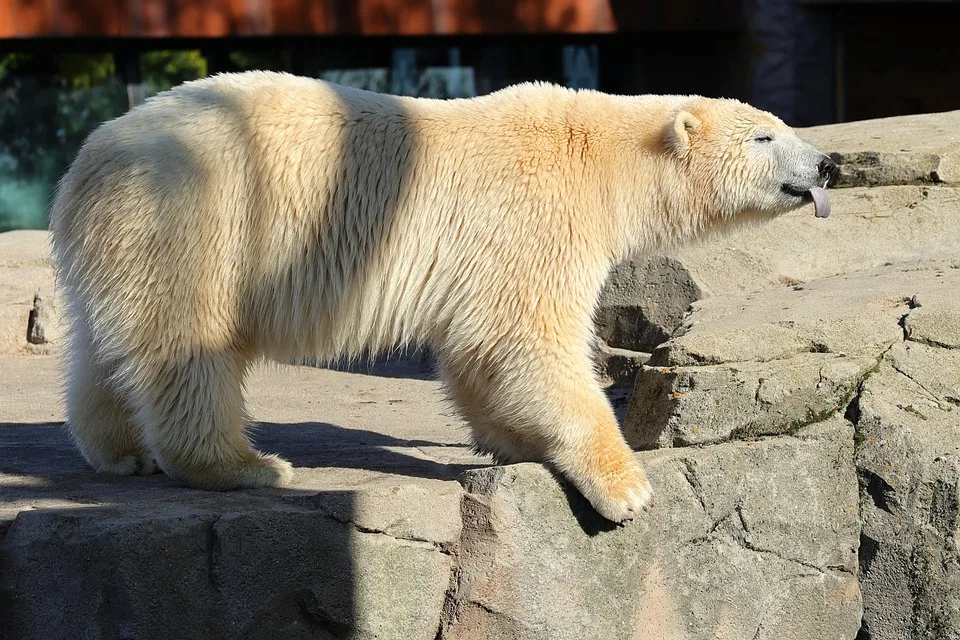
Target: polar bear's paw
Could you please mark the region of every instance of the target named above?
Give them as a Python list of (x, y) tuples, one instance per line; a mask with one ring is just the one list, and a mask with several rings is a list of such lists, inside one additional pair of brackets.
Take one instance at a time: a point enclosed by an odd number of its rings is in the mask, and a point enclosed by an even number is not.
[(646, 511), (653, 507), (653, 490), (642, 467), (626, 445), (592, 449), (580, 459), (580, 464), (560, 464), (561, 468), (565, 475), (603, 517), (617, 523), (622, 523), (633, 519), (639, 515), (641, 511)]
[(631, 520), (642, 511), (646, 511), (653, 507), (653, 490), (641, 466), (633, 460), (622, 468), (609, 472), (599, 477), (592, 491), (584, 494), (597, 511), (608, 520), (619, 523)]
[(291, 463), (275, 455), (258, 453), (256, 458), (246, 465), (238, 476), (237, 483), (237, 488), (275, 488), (289, 485), (293, 477), (293, 467)]
[(100, 462), (94, 465), (97, 472), (105, 474), (121, 476), (144, 475), (150, 475), (160, 471), (152, 456), (144, 453), (145, 454), (135, 454), (123, 456), (114, 461), (106, 462)]
[(168, 464), (162, 466), (169, 475), (193, 488), (218, 491), (226, 491), (240, 489), (279, 488), (289, 484), (293, 477), (293, 467), (289, 462), (275, 455), (251, 451), (244, 456), (242, 462), (229, 465), (215, 464), (208, 464), (201, 467), (174, 467)]

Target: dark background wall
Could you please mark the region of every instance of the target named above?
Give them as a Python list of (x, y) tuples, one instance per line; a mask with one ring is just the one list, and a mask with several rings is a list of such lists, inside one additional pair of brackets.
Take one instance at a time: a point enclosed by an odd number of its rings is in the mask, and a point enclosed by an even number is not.
[(475, 67), (480, 94), (523, 79), (564, 80), (565, 46), (594, 46), (595, 87), (615, 92), (691, 92), (739, 97), (771, 110), (795, 126), (960, 108), (960, 6), (959, 2), (788, 0), (64, 0), (0, 0), (0, 51), (112, 51), (122, 60), (117, 69), (128, 81), (137, 82), (136, 54), (143, 51), (170, 48), (201, 48), (208, 56), (214, 69), (228, 69), (227, 54), (237, 50), (290, 50), (291, 66), (306, 74), (325, 65), (389, 67), (395, 48), (420, 49), (423, 60), (437, 61), (432, 51), (460, 50), (458, 64)]

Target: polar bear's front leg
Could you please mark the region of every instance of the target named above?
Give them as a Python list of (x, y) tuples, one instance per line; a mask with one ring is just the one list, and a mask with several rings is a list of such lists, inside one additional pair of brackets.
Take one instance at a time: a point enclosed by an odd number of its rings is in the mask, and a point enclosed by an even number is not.
[(629, 520), (653, 504), (653, 492), (644, 472), (620, 431), (613, 409), (593, 373), (593, 366), (586, 352), (582, 359), (556, 354), (542, 360), (503, 357), (496, 362), (484, 362), (475, 358), (458, 358), (456, 354), (445, 357), (441, 370), (456, 402), (472, 427), (476, 448), (491, 454), (498, 463), (537, 461), (551, 463), (586, 497), (601, 515), (615, 523)]
[(625, 522), (653, 506), (653, 491), (644, 471), (633, 452), (627, 444), (617, 423), (614, 412), (602, 390), (596, 382), (579, 387), (564, 385), (552, 399), (561, 406), (560, 412), (568, 417), (557, 430), (547, 454), (548, 458), (565, 477), (572, 482), (602, 516), (614, 522)]
[(653, 490), (642, 467), (624, 440), (615, 420), (611, 421), (602, 416), (599, 405), (593, 428), (586, 428), (582, 433), (570, 434), (570, 439), (559, 445), (551, 452), (550, 459), (556, 466), (581, 492), (601, 515), (615, 522), (621, 522), (633, 519), (642, 510), (647, 510), (653, 506)]
[(252, 449), (245, 432), (247, 421), (242, 394), (242, 381), (247, 362), (241, 355), (230, 353), (212, 353), (196, 348), (192, 353), (175, 361), (155, 364), (147, 360), (133, 362), (136, 380), (132, 397), (138, 421), (143, 426), (145, 440), (161, 468), (169, 475), (195, 488), (221, 490), (285, 486), (292, 478), (292, 465), (275, 455), (264, 454)]

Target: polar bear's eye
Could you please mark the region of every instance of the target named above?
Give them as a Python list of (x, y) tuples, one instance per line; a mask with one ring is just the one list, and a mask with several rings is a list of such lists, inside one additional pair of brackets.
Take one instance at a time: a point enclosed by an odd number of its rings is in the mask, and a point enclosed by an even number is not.
[(773, 138), (767, 134), (758, 134), (754, 139), (754, 141), (759, 142), (772, 142)]

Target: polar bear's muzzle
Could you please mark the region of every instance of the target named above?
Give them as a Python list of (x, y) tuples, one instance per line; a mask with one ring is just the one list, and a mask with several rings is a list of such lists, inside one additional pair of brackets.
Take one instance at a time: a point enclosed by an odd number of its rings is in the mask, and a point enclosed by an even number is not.
[(829, 198), (826, 192), (826, 187), (837, 172), (839, 166), (828, 156), (823, 156), (817, 167), (817, 173), (820, 183), (812, 185), (796, 185), (785, 183), (781, 186), (782, 191), (791, 197), (800, 198), (806, 201), (813, 202), (815, 210), (815, 216), (819, 218), (825, 218), (830, 215), (831, 209)]

